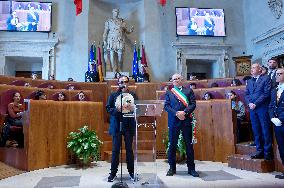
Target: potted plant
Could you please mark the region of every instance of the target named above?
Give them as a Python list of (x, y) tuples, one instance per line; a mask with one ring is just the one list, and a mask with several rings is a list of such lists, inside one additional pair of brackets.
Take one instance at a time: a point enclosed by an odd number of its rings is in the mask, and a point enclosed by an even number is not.
[[(185, 142), (181, 133), (180, 131), (177, 147), (177, 155), (176, 159), (178, 163), (181, 163), (185, 161), (186, 157), (186, 147)], [(163, 139), (162, 141), (166, 149), (166, 153), (168, 153), (168, 151), (170, 143), (169, 144), (168, 130), (163, 133)]]
[[(182, 134), (181, 130), (180, 132), (177, 145), (177, 153), (176, 158), (178, 163), (182, 163), (185, 162), (186, 156), (186, 148), (185, 141), (182, 135)], [(196, 136), (196, 122), (195, 114), (193, 113), (191, 114), (192, 122), (191, 120), (192, 130), (192, 135), (193, 137), (192, 142), (193, 144), (197, 143)], [(162, 136), (163, 137), (162, 141), (166, 149), (166, 154), (168, 153), (169, 145), (170, 145), (169, 141), (168, 130), (164, 132)]]
[(78, 132), (70, 132), (68, 138), (67, 147), (80, 161), (83, 165), (85, 165), (90, 164), (93, 160), (97, 161), (99, 157), (100, 152), (100, 148), (103, 142), (99, 139), (95, 131), (89, 130), (87, 125), (86, 127), (86, 125), (83, 127), (78, 129)]

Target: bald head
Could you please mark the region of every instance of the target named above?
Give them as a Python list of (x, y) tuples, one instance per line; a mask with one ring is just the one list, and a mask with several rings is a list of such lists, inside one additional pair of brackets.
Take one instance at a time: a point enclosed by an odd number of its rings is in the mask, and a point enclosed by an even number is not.
[(262, 68), (260, 64), (256, 63), (254, 63), (253, 65), (252, 63), (251, 70), (251, 75), (254, 77), (259, 76), (257, 75), (261, 75), (262, 71)]

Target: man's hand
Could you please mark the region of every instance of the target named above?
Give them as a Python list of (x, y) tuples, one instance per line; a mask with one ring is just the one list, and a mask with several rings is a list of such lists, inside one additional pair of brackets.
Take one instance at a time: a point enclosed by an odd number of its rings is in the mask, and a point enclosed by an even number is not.
[(249, 103), (249, 108), (252, 110), (254, 110), (256, 106), (254, 103)]
[(184, 120), (185, 118), (185, 112), (183, 111), (177, 111), (176, 116), (177, 116), (179, 120)]

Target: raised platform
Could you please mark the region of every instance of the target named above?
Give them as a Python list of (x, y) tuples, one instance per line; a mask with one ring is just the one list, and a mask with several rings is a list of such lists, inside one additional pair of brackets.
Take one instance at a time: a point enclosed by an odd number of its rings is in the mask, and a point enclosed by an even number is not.
[(236, 144), (236, 154), (228, 156), (228, 166), (234, 168), (251, 171), (261, 173), (273, 172), (275, 169), (274, 160), (268, 161), (267, 161), (263, 159), (251, 159), (251, 157), (250, 156), (256, 152), (256, 147), (254, 146), (250, 146), (249, 143), (239, 143), (241, 144)]

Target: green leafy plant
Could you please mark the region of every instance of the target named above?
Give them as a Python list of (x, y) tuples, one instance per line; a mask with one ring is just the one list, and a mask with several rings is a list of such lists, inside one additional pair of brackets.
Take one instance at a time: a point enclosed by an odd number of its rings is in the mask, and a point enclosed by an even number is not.
[[(184, 159), (186, 155), (186, 147), (185, 142), (183, 138), (182, 133), (180, 132), (178, 141), (177, 146), (177, 153), (179, 154), (180, 158)], [(170, 144), (169, 141), (168, 130), (163, 133), (163, 137), (162, 141), (166, 149), (166, 153), (168, 153), (169, 148)]]
[(93, 158), (96, 162), (98, 160), (100, 152), (100, 148), (103, 142), (99, 139), (95, 131), (89, 130), (87, 125), (86, 127), (86, 125), (83, 127), (78, 129), (78, 132), (70, 132), (68, 138), (67, 147), (71, 152), (75, 154), (77, 158), (81, 160), (83, 164), (88, 164)]

